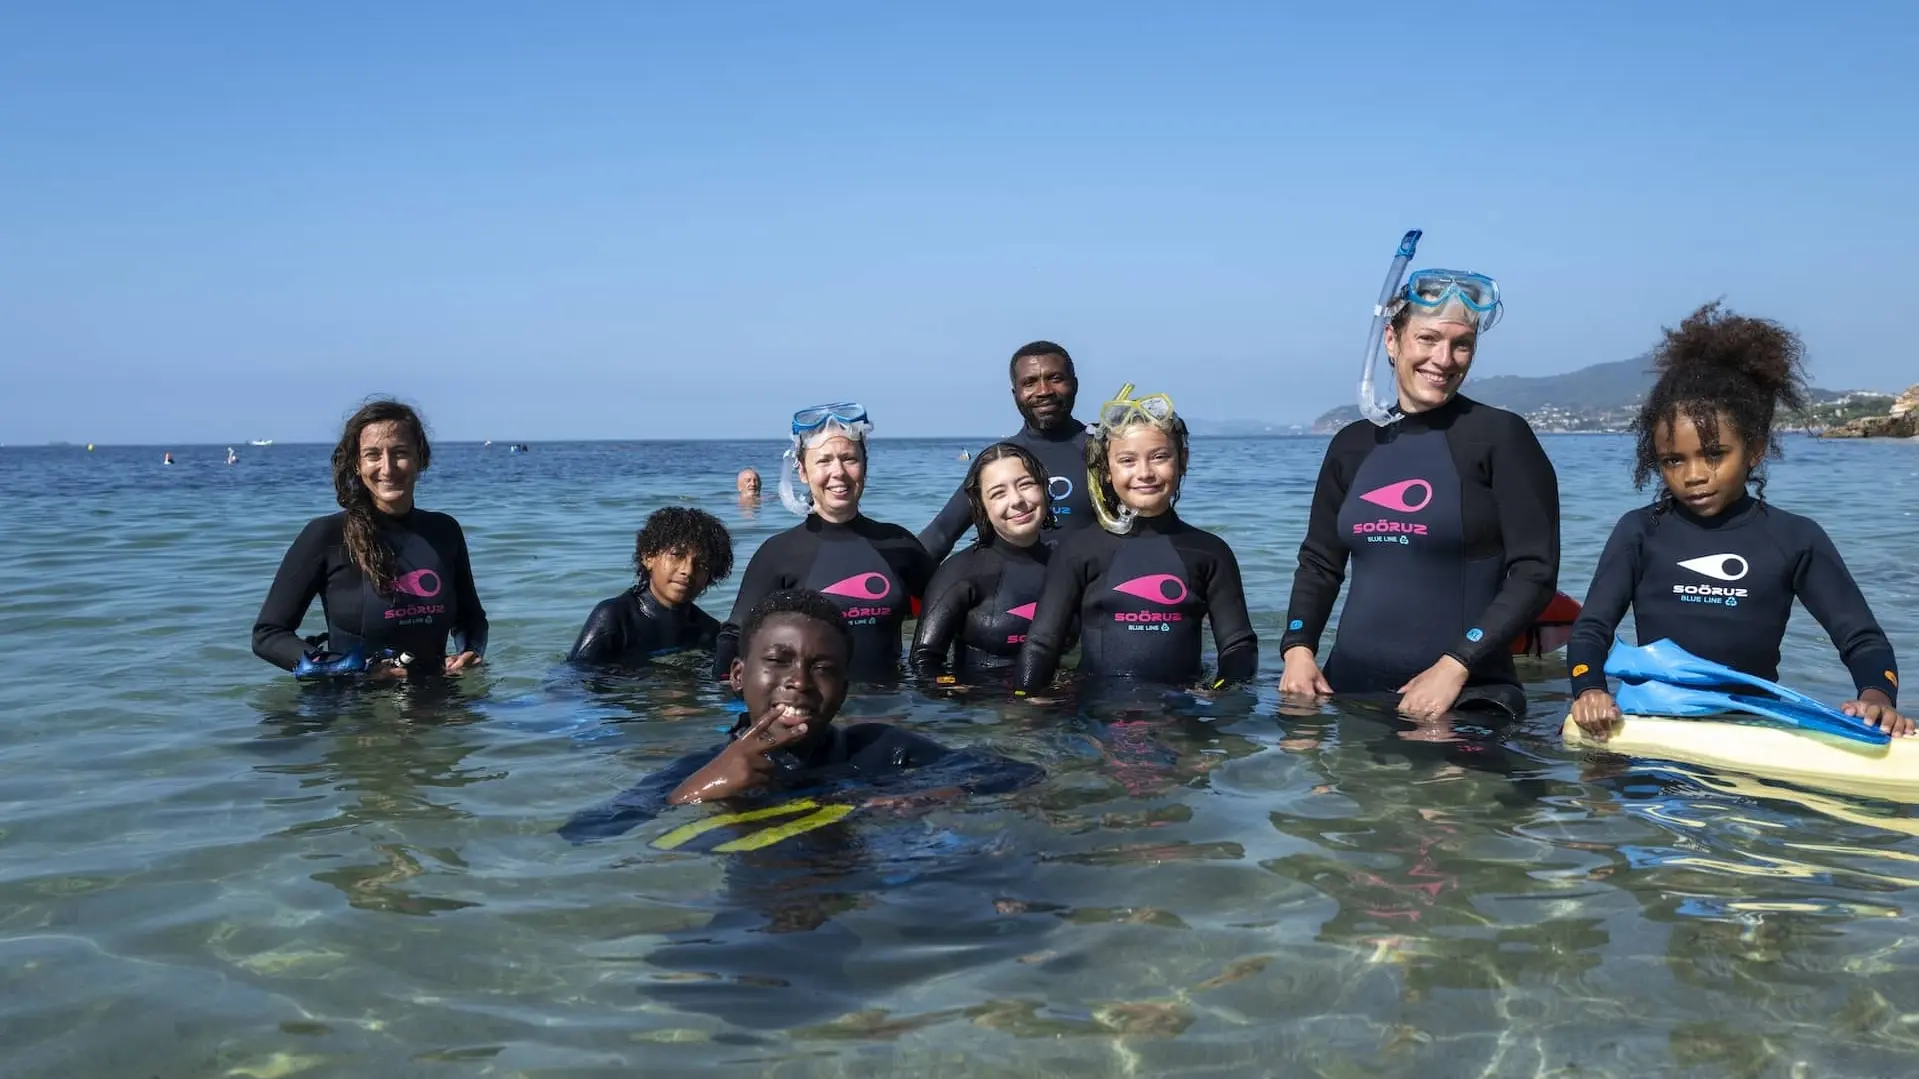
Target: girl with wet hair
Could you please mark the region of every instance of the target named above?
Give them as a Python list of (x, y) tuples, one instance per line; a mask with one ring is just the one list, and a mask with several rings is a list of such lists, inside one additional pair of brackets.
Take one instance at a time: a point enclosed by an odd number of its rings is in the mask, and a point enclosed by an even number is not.
[(1100, 528), (1071, 532), (1049, 562), (1044, 589), (1019, 657), (1014, 684), (1024, 693), (1044, 689), (1051, 683), (1075, 617), (1081, 625), (1081, 673), (1189, 686), (1201, 676), (1201, 620), (1210, 618), (1219, 664), (1211, 689), (1250, 678), (1257, 668), (1257, 638), (1250, 625), (1237, 560), (1222, 538), (1182, 521), (1174, 510), (1189, 460), (1187, 428), (1164, 393), (1133, 399), (1129, 383), (1101, 407), (1099, 423), (1087, 446), (1087, 488)]
[[(332, 455), (333, 488), (342, 511), (311, 520), (284, 557), (252, 630), (254, 654), (287, 670), (303, 673), (318, 668), (392, 678), (412, 672), (455, 673), (482, 663), (489, 624), (477, 594), (463, 530), (452, 516), (415, 508), (415, 484), (432, 456), (424, 425), (413, 408), (391, 399), (374, 399), (350, 416)], [(326, 625), (325, 633), (305, 641), (297, 633), (314, 597), (321, 599)]]
[(1583, 730), (1603, 738), (1620, 715), (1603, 671), (1619, 623), (1630, 607), (1640, 645), (1667, 638), (1695, 656), (1768, 681), (1776, 680), (1784, 633), (1796, 597), (1825, 629), (1853, 678), (1857, 693), (1841, 710), (1898, 735), (1910, 734), (1914, 724), (1896, 710), (1897, 670), (1893, 649), (1828, 535), (1817, 523), (1764, 501), (1766, 460), (1781, 453), (1772, 429), (1779, 410), (1802, 413), (1807, 399), (1801, 345), (1797, 337), (1773, 321), (1723, 312), (1716, 301), (1698, 309), (1665, 335), (1654, 357), (1659, 376), (1635, 420), (1635, 486), (1643, 487), (1656, 473), (1661, 484), (1652, 504), (1622, 516), (1607, 543), (1566, 651), (1575, 699), (1572, 716)]
[(931, 581), (910, 653), (913, 670), (921, 678), (951, 681), (1007, 671), (1019, 655), (1040, 597), (1051, 549), (1043, 533), (1056, 527), (1049, 492), (1049, 475), (1033, 451), (1007, 440), (988, 447), (975, 458), (960, 488), (968, 502), (977, 542), (942, 563)]

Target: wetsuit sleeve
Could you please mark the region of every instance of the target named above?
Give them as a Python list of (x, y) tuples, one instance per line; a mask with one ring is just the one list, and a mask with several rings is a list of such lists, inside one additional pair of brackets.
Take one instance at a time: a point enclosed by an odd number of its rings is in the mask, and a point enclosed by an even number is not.
[(1801, 602), (1827, 632), (1852, 675), (1857, 690), (1878, 689), (1897, 703), (1897, 670), (1893, 649), (1870, 609), (1858, 585), (1824, 529), (1809, 521), (1806, 550), (1795, 571), (1794, 590)]
[(1616, 524), (1602, 552), (1584, 602), (1569, 636), (1566, 652), (1572, 694), (1575, 698), (1589, 690), (1608, 690), (1604, 666), (1619, 625), (1631, 603), (1640, 578), (1645, 527), (1645, 514), (1636, 511), (1623, 516)]
[(487, 647), (489, 632), (489, 621), (478, 594), (469, 551), (463, 529), (455, 522), (451, 522), (457, 542), (457, 555), (459, 562), (455, 580), (459, 610), (458, 624), (451, 638), (455, 652), (469, 651), (484, 656)]
[(560, 827), (559, 834), (573, 844), (617, 836), (657, 816), (669, 807), (667, 799), (678, 785), (717, 756), (725, 747), (683, 756), (602, 805), (577, 813)]
[(1492, 654), (1509, 649), (1512, 640), (1527, 628), (1550, 603), (1556, 590), (1559, 561), (1559, 499), (1555, 470), (1535, 434), (1523, 419), (1509, 413), (1497, 413), (1506, 426), (1491, 455), (1489, 482), (1498, 517), (1506, 570), (1505, 578), (1493, 601), (1447, 654), (1472, 670)]
[(876, 541), (876, 545), (900, 579), (915, 608), (912, 613), (918, 617), (918, 608), (929, 589), (930, 583), (941, 563), (929, 556), (924, 546), (914, 534), (897, 525), (886, 525), (884, 538)]
[(747, 616), (758, 602), (774, 591), (790, 586), (791, 582), (782, 569), (793, 560), (783, 557), (787, 544), (782, 542), (789, 533), (781, 533), (764, 542), (748, 563), (732, 612), (717, 632), (714, 650), (713, 677), (721, 682), (728, 678), (732, 661), (738, 653), (740, 629)]
[(714, 649), (722, 624), (710, 614), (695, 606), (692, 610), (691, 617), (696, 628), (697, 638), (694, 647), (705, 649)]
[(1021, 646), (1014, 673), (1013, 686), (1017, 691), (1028, 692), (1043, 689), (1051, 683), (1064, 650), (1069, 629), (1079, 610), (1085, 588), (1091, 576), (1091, 544), (1071, 543), (1055, 553), (1047, 573), (1044, 587), (1025, 641)]
[(259, 657), (285, 670), (292, 671), (298, 663), (307, 645), (296, 633), (313, 600), (324, 588), (327, 554), (333, 530), (328, 517), (310, 521), (285, 554), (257, 617), (252, 633), (252, 651)]
[(917, 536), (918, 541), (932, 561), (936, 564), (945, 560), (957, 541), (973, 523), (970, 502), (962, 488), (957, 488), (948, 502), (936, 516)]
[(969, 564), (973, 559), (963, 555), (943, 563), (928, 588), (909, 655), (910, 668), (917, 677), (930, 679), (945, 672), (953, 641), (960, 635), (967, 615), (981, 599)]
[(626, 643), (618, 608), (621, 600), (616, 598), (600, 602), (591, 611), (567, 658), (568, 663), (584, 666), (601, 665), (612, 661), (625, 651)]
[(1220, 540), (1214, 570), (1208, 580), (1206, 600), (1218, 657), (1218, 667), (1215, 688), (1248, 680), (1256, 674), (1258, 661), (1257, 637), (1251, 625), (1246, 603), (1241, 575), (1236, 558), (1229, 545)]
[(1299, 645), (1316, 651), (1343, 582), (1349, 551), (1338, 535), (1338, 515), (1346, 498), (1349, 479), (1343, 461), (1347, 451), (1342, 444), (1351, 440), (1337, 436), (1330, 442), (1317, 479), (1305, 537), (1301, 544), (1287, 612), (1287, 628), (1280, 641), (1281, 654)]

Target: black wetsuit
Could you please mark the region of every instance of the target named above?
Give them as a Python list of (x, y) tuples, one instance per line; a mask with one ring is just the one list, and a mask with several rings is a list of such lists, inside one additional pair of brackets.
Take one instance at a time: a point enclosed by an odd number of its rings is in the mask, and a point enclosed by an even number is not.
[(579, 665), (632, 664), (656, 654), (684, 649), (712, 649), (720, 629), (719, 622), (691, 602), (675, 607), (666, 606), (653, 596), (645, 583), (597, 604), (589, 615), (566, 661)]
[(854, 635), (854, 647), (848, 675), (857, 680), (885, 679), (898, 673), (902, 648), (902, 627), (932, 576), (934, 565), (913, 534), (901, 527), (859, 516), (844, 525), (830, 522), (810, 513), (805, 521), (764, 541), (747, 566), (731, 615), (719, 632), (715, 648), (714, 676), (724, 680), (737, 653), (740, 628), (755, 604), (773, 591), (802, 587), (821, 591), (838, 605)]
[(1859, 690), (1878, 689), (1897, 701), (1897, 671), (1893, 649), (1827, 534), (1816, 522), (1746, 497), (1716, 517), (1700, 518), (1676, 503), (1660, 513), (1648, 506), (1623, 515), (1610, 536), (1566, 650), (1574, 694), (1608, 687), (1603, 668), (1619, 622), (1630, 605), (1639, 645), (1666, 638), (1697, 656), (1760, 678), (1776, 680), (1782, 642), (1795, 595), (1831, 637)]
[[(1096, 524), (1090, 502), (1084, 489), (1086, 470), (1085, 447), (1088, 437), (1086, 426), (1070, 419), (1062, 428), (1052, 431), (1037, 431), (1028, 424), (1018, 433), (1004, 440), (1031, 451), (1048, 473), (1049, 492), (1058, 529), (1066, 532)], [(935, 563), (944, 560), (962, 535), (974, 525), (969, 500), (962, 486), (933, 520), (919, 533), (918, 540)]]
[(1185, 523), (1171, 510), (1161, 516), (1136, 518), (1129, 534), (1117, 535), (1102, 528), (1082, 529), (1063, 540), (1049, 563), (1045, 589), (1017, 665), (1015, 687), (1029, 692), (1047, 687), (1054, 675), (1074, 616), (1080, 617), (1081, 673), (1187, 686), (1201, 674), (1201, 619), (1210, 618), (1218, 656), (1217, 685), (1252, 678), (1257, 666), (1257, 638), (1250, 625), (1238, 564), (1229, 546), (1218, 536)]
[(1508, 648), (1555, 596), (1559, 559), (1559, 501), (1555, 469), (1523, 417), (1457, 395), (1437, 409), (1407, 416), (1384, 428), (1362, 419), (1336, 433), (1324, 457), (1293, 584), (1281, 653), (1299, 645), (1316, 651), (1351, 559), (1353, 577), (1331, 654), (1321, 667), (1335, 693), (1392, 693), (1447, 655), (1469, 668), (1460, 704), (1492, 703), (1517, 718), (1526, 704)]
[[(776, 802), (798, 789), (845, 782), (880, 783), (892, 776), (933, 765), (952, 765), (954, 784), (970, 794), (994, 794), (1017, 788), (1043, 776), (1043, 768), (973, 750), (951, 750), (923, 736), (884, 723), (863, 723), (844, 728), (836, 726), (803, 756), (784, 750), (787, 765), (767, 788), (748, 792), (740, 797), (748, 802)], [(671, 808), (667, 800), (674, 788), (718, 756), (726, 745), (685, 754), (603, 805), (578, 813), (559, 829), (561, 836), (573, 842), (617, 836)], [(750, 727), (743, 718), (730, 733), (729, 742)]]
[(1045, 583), (1046, 566), (1053, 549), (1043, 542), (1024, 548), (998, 541), (986, 546), (973, 546), (942, 563), (929, 585), (911, 651), (911, 665), (916, 675), (927, 679), (947, 672), (961, 678), (1010, 669), (1024, 643)]
[(309, 645), (297, 632), (314, 597), (320, 597), (326, 620), (326, 650), (343, 654), (362, 643), (369, 654), (388, 648), (424, 659), (445, 657), (449, 637), (457, 650), (485, 654), (489, 622), (478, 598), (463, 530), (450, 515), (417, 509), (397, 518), (376, 513), (395, 558), (396, 581), (391, 597), (377, 596), (347, 552), (344, 540), (344, 511), (311, 520), (285, 555), (256, 620), (251, 643), (256, 656), (292, 671)]

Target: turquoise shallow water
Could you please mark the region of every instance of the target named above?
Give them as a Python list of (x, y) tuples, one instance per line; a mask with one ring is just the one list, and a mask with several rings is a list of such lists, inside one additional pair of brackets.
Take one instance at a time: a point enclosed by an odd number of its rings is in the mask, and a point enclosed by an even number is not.
[[(1200, 440), (1182, 513), (1227, 537), (1239, 554), (1264, 652), (1257, 692), (1122, 730), (1057, 707), (903, 692), (866, 692), (849, 710), (1046, 766), (1047, 780), (1021, 793), (914, 815), (857, 814), (838, 838), (742, 857), (649, 848), (683, 813), (605, 843), (569, 846), (554, 829), (669, 758), (717, 739), (726, 703), (685, 665), (666, 664), (643, 679), (579, 678), (558, 664), (589, 607), (625, 586), (632, 531), (651, 508), (680, 499), (709, 507), (734, 528), (740, 559), (792, 520), (773, 500), (753, 514), (733, 503), (732, 473), (747, 463), (774, 477), (775, 443), (537, 444), (524, 456), (458, 443), (439, 446), (419, 500), (464, 522), (493, 627), (490, 665), (453, 685), (350, 695), (305, 690), (249, 654), (247, 633), (279, 556), (307, 518), (331, 509), (323, 446), (245, 447), (231, 469), (221, 447), (173, 447), (181, 463), (162, 467), (159, 448), (0, 448), (0, 1017), (6, 1075), (72, 1077), (748, 1074), (756, 1075), (1883, 1076), (1910, 1074), (1919, 1044), (1919, 953), (1906, 920), (1919, 901), (1919, 817), (1908, 807), (1564, 749), (1564, 670), (1533, 665), (1528, 724), (1436, 744), (1402, 738), (1400, 724), (1354, 709), (1293, 718), (1277, 710), (1279, 620), (1323, 439)], [(1919, 444), (1792, 441), (1770, 496), (1825, 523), (1902, 651), (1919, 644), (1919, 572), (1911, 559)], [(1548, 437), (1565, 499), (1563, 589), (1580, 595), (1612, 521), (1634, 502), (1621, 437)], [(870, 514), (919, 528), (960, 477), (959, 443), (883, 441), (875, 445)], [(1800, 612), (1786, 649), (1784, 678), (1825, 696), (1845, 694), (1844, 673), (1816, 624)], [(726, 581), (702, 604), (723, 617), (736, 582)]]

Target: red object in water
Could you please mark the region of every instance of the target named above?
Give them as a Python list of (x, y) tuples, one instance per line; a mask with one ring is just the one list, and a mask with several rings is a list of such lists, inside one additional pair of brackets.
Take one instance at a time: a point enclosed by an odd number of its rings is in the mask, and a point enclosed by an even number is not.
[(917, 619), (921, 616), (922, 610), (922, 599), (918, 596), (909, 596), (909, 602), (910, 614), (912, 618)]
[(1515, 655), (1541, 656), (1562, 649), (1570, 639), (1572, 626), (1581, 611), (1580, 602), (1560, 591), (1530, 626), (1510, 643), (1510, 652)]

